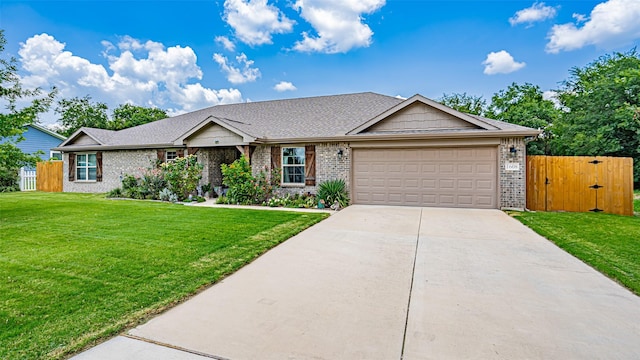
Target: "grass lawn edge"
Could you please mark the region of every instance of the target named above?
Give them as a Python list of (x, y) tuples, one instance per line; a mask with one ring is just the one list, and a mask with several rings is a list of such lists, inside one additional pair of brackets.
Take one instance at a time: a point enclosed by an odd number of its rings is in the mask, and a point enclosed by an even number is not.
[[(565, 214), (572, 216), (580, 216), (580, 214), (589, 214), (586, 216), (610, 216), (624, 220), (635, 221), (640, 220), (640, 215), (629, 216), (605, 214), (558, 212), (522, 211), (510, 210), (506, 213), (560, 249), (629, 291), (637, 296), (640, 296), (640, 268), (635, 270), (631, 269), (625, 269), (625, 265), (617, 262), (618, 259), (604, 259), (607, 261), (599, 261), (604, 256), (597, 251), (590, 253), (585, 253), (584, 249), (588, 247), (572, 246), (580, 242), (563, 239), (544, 225), (537, 224), (525, 215), (538, 213), (545, 214), (557, 214), (561, 216)], [(636, 245), (635, 250), (636, 254), (640, 254), (640, 246)]]
[[(216, 281), (204, 284), (193, 291), (185, 294), (177, 295), (148, 307), (140, 310), (123, 319), (100, 330), (85, 335), (75, 340), (70, 344), (64, 348), (60, 348), (50, 354), (52, 359), (67, 359), (109, 340), (127, 331), (147, 322), (153, 318), (191, 299), (206, 290), (219, 283), (272, 250), (276, 248), (303, 231), (328, 218), (329, 214), (322, 217), (317, 217), (315, 221), (311, 223), (299, 221), (300, 218), (296, 219), (262, 232), (253, 236), (272, 237), (277, 236), (278, 240), (275, 245), (256, 254), (253, 258), (220, 277)], [(292, 229), (283, 226), (293, 222), (298, 224)], [(270, 210), (257, 208), (256, 211), (268, 211)]]

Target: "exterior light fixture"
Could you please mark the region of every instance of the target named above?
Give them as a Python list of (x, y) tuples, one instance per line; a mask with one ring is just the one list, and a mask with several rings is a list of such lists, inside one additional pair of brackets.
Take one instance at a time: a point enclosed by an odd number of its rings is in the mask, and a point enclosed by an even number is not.
[(339, 160), (342, 160), (344, 153), (342, 149), (339, 149), (337, 153), (337, 156)]

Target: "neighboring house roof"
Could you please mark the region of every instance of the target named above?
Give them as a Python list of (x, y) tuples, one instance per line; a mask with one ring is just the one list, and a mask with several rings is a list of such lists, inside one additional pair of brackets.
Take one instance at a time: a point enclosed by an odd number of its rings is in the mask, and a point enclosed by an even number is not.
[[(207, 127), (218, 125), (242, 138), (243, 144), (312, 141), (346, 141), (370, 137), (393, 136), (392, 131), (381, 134), (365, 131), (377, 123), (417, 102), (427, 105), (469, 124), (479, 131), (495, 135), (501, 132), (512, 132), (524, 136), (537, 134), (536, 130), (461, 113), (420, 95), (405, 100), (399, 98), (368, 92), (362, 93), (243, 103), (215, 106), (142, 125), (131, 128), (115, 131), (87, 128), (81, 128), (58, 148), (64, 151), (76, 151), (86, 149), (98, 149), (156, 148), (182, 146), (190, 136)], [(76, 144), (76, 140), (86, 136), (92, 140), (82, 141), (82, 145)]]
[(40, 131), (52, 136), (61, 140), (66, 140), (66, 137), (36, 124), (31, 124), (27, 126), (29, 126)]
[(36, 124), (30, 124), (25, 126), (25, 130), (22, 135), (23, 139), (24, 140), (18, 141), (18, 136), (7, 138), (0, 138), (0, 144), (9, 141), (16, 144), (14, 145), (23, 152), (29, 154), (37, 154), (40, 152), (39, 157), (43, 160), (48, 160), (50, 157), (50, 150), (60, 145), (62, 141), (66, 139), (65, 137)]

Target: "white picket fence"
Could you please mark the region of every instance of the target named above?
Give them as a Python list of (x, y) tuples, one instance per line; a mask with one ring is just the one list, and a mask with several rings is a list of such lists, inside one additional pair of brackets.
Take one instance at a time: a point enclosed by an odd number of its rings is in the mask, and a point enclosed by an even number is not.
[(21, 191), (36, 191), (36, 170), (26, 170), (22, 167), (20, 170), (20, 181), (19, 183)]

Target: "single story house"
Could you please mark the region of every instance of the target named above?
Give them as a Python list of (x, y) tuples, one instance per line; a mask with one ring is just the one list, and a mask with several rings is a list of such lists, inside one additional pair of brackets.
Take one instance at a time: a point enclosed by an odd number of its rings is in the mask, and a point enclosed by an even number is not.
[(188, 154), (195, 154), (204, 166), (203, 182), (219, 186), (222, 181), (220, 164), (232, 162), (243, 154), (249, 158), (254, 173), (280, 169), (282, 188), (292, 192), (316, 192), (318, 184), (330, 179), (344, 179), (348, 186), (352, 204), (369, 204), (485, 208), (525, 208), (525, 140), (539, 134), (538, 130), (459, 112), (420, 95), (405, 99), (366, 92), (362, 93), (221, 105), (215, 106), (131, 128), (115, 131), (90, 128), (81, 128), (54, 150), (62, 151), (65, 164), (64, 192), (105, 192), (120, 186), (123, 174), (135, 174), (158, 160), (165, 161)]

